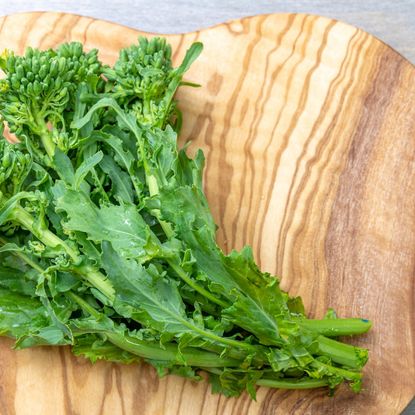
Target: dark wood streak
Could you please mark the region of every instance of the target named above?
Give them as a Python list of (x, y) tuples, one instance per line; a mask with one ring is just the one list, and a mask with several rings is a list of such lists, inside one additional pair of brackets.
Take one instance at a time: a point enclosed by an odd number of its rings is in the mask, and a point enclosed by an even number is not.
[(180, 34), (179, 41), (172, 55), (172, 60), (175, 62), (178, 56), (178, 55), (181, 51), (183, 45), (184, 39), (184, 34)]
[[(313, 138), (327, 113), (332, 102), (333, 95), (337, 86), (342, 83), (347, 74), (345, 70), (349, 64), (353, 69), (352, 75), (354, 75), (357, 67), (357, 62), (360, 56), (356, 53), (353, 61), (349, 63), (349, 57), (351, 50), (355, 50), (353, 42), (361, 32), (357, 31), (351, 38), (348, 45), (344, 59), (337, 74), (332, 81), (327, 93), (319, 115), (312, 127), (310, 134), (305, 143), (304, 148), (297, 161), (291, 185), (288, 194), (286, 208), (284, 212), (281, 229), (281, 233), (287, 234), (294, 215), (294, 211), (288, 213), (288, 205), (296, 206), (300, 198), (301, 191), (306, 187), (312, 167), (315, 162), (319, 160), (319, 156), (331, 139), (333, 129), (335, 129), (338, 119), (338, 114), (342, 111), (344, 102), (347, 96), (355, 78), (354, 76), (350, 76), (348, 82), (342, 91), (338, 106), (338, 110), (329, 125), (324, 136), (318, 143), (315, 154), (306, 165), (304, 173), (293, 198), (291, 197), (296, 179), (298, 175), (301, 162), (305, 156)], [(290, 279), (284, 281), (286, 290), (293, 290), (293, 283), (297, 282), (301, 283), (301, 278)], [(318, 182), (314, 190), (309, 192), (310, 194), (306, 204), (309, 206), (317, 193)], [(294, 234), (295, 238), (303, 231), (306, 220), (297, 229), (298, 234)], [(320, 172), (324, 171), (325, 168), (329, 162), (328, 158), (321, 168)], [(321, 283), (313, 285), (313, 290), (317, 285), (320, 290)], [(293, 269), (290, 275), (296, 275)], [(299, 292), (298, 287), (292, 292)], [(336, 141), (330, 145), (338, 145)], [(325, 209), (321, 209), (321, 214)], [(310, 310), (311, 314), (315, 310)], [(312, 297), (314, 299), (314, 291)]]
[[(156, 373), (154, 368), (147, 363), (141, 362), (139, 365), (139, 373), (137, 373), (137, 377), (140, 386), (140, 390), (135, 393), (134, 407), (134, 411), (136, 411), (136, 408), (140, 408), (140, 412), (146, 412), (147, 396), (155, 392), (159, 389), (160, 381)], [(166, 392), (163, 397), (163, 408), (165, 407), (166, 397)]]
[(68, 370), (68, 366), (65, 355), (69, 350), (65, 347), (59, 347), (59, 356), (61, 364), (62, 376), (62, 384), (63, 396), (65, 412), (67, 414), (73, 414), (73, 410), (72, 406), (71, 397), (69, 390)]
[(42, 13), (33, 13), (30, 18), (28, 23), (26, 24), (28, 29), (27, 30), (23, 30), (21, 31), (21, 35), (18, 42), (18, 48), (17, 52), (22, 53), (27, 45), (27, 41), (30, 37), (31, 32), (35, 29), (37, 25), (36, 24), (38, 20), (42, 17)]
[(52, 28), (50, 32), (46, 30), (41, 38), (40, 38), (38, 47), (41, 49), (43, 49), (43, 44), (50, 34), (51, 33), (55, 33), (55, 31), (58, 26), (65, 15), (63, 13), (59, 13), (56, 17), (55, 21), (53, 23)]
[(200, 406), (200, 410), (199, 415), (204, 415), (204, 408), (206, 400), (208, 393), (210, 393), (211, 387), (209, 383), (207, 382), (206, 381), (205, 391), (204, 389), (203, 399)]
[(3, 386), (0, 383), (0, 410), (2, 415), (9, 415), (8, 406), (9, 408), (9, 406), (6, 401), (5, 396), (6, 398), (6, 393)]
[(283, 402), (290, 393), (290, 391), (282, 390), (277, 390), (269, 389), (261, 405), (260, 412), (263, 415), (274, 415), (280, 403)]
[[(164, 412), (166, 408), (167, 393), (165, 392), (163, 396), (163, 402), (162, 406)], [(168, 384), (168, 379), (167, 382)]]
[(65, 26), (62, 27), (62, 33), (60, 39), (58, 43), (67, 42), (72, 41), (73, 39), (73, 34), (72, 36), (73, 31), (79, 23), (84, 18), (81, 16), (71, 16), (71, 18), (67, 18), (68, 22)]
[[(7, 402), (5, 397), (7, 396), (6, 393), (4, 386), (1, 383), (0, 386), (0, 410), (2, 415), (7, 415), (9, 414), (8, 407), (9, 406)], [(0, 376), (1, 378), (1, 373)]]
[[(243, 147), (244, 153), (248, 156), (245, 158), (242, 170), (247, 173), (246, 176), (251, 178), (251, 184), (253, 184), (255, 179), (254, 162), (253, 154), (249, 151), (250, 137), (249, 134), (247, 138)], [(240, 216), (241, 210), (240, 208), (232, 221), (231, 228), (231, 247), (236, 247), (236, 223)], [(259, 24), (255, 26), (255, 32), (258, 39), (262, 38), (262, 27), (265, 22), (266, 18), (266, 17), (259, 21)], [(239, 206), (241, 206), (246, 190), (252, 191), (252, 187), (242, 185), (242, 189)], [(263, 83), (259, 91), (263, 91), (263, 86), (266, 81), (266, 76), (268, 69), (268, 58), (266, 60), (266, 64), (264, 70)], [(257, 113), (257, 105), (258, 101), (262, 98), (262, 92), (259, 92), (258, 96), (255, 102), (254, 119)], [(246, 240), (245, 236), (247, 221), (243, 225), (242, 235), (245, 237), (242, 239)], [(250, 209), (252, 202), (252, 198), (248, 196), (248, 209)], [(248, 72), (249, 65), (246, 71)], [(252, 48), (251, 55), (253, 52)], [(226, 232), (225, 230), (222, 232)]]
[(102, 402), (99, 413), (103, 415), (106, 415), (106, 412), (104, 412), (104, 409), (107, 397), (110, 396), (113, 389), (112, 385), (113, 383), (113, 373), (114, 367), (118, 364), (114, 363), (109, 363), (108, 367), (105, 369), (104, 376), (104, 388)]
[[(312, 390), (313, 391), (306, 391), (306, 393), (300, 395), (290, 410), (290, 414), (296, 414), (301, 415), (309, 413), (308, 411), (312, 406), (315, 401), (321, 402), (323, 400), (327, 400), (331, 399), (325, 390), (320, 390), (316, 391)], [(330, 412), (325, 412), (326, 415)]]
[(183, 394), (186, 386), (191, 383), (191, 381), (182, 379), (182, 383), (181, 388), (178, 401), (179, 402), (178, 411), (179, 415), (181, 413), (180, 409), (183, 401)]
[(83, 32), (82, 44), (86, 44), (88, 40), (89, 29), (90, 30), (95, 21), (94, 19), (89, 19), (89, 21), (86, 26)]
[[(361, 79), (362, 75), (358, 76), (356, 69), (358, 67), (359, 55), (356, 51), (361, 49), (365, 43), (369, 40), (367, 36), (364, 32), (357, 32), (361, 41), (353, 47), (356, 55), (354, 61), (347, 63), (353, 70), (349, 77), (349, 81), (345, 87), (335, 116), (326, 133), (319, 142), (315, 157), (311, 158), (306, 166), (305, 172), (293, 200), (294, 206), (299, 198), (299, 194), (301, 190), (306, 184), (308, 175), (318, 155), (322, 153), (324, 147), (328, 142), (332, 153), (338, 145), (337, 139), (330, 142), (331, 137), (338, 121), (339, 115), (347, 105), (346, 100), (346, 96), (350, 94), (353, 84), (356, 79)], [(333, 305), (330, 301), (328, 294), (329, 290), (327, 287), (327, 274), (314, 271), (319, 276), (318, 283), (313, 284), (310, 298), (317, 299), (317, 301), (312, 301), (308, 308), (311, 316), (316, 316), (316, 310), (319, 306), (321, 318), (321, 310)], [(316, 183), (310, 192), (305, 202), (308, 211), (316, 211), (313, 208), (317, 200), (317, 191), (320, 183)], [(300, 235), (306, 228), (309, 215), (305, 215), (296, 230), (292, 231), (295, 240), (301, 245)], [(288, 284), (288, 289), (301, 293), (302, 291), (300, 287), (303, 281), (306, 287), (308, 282), (300, 277), (292, 280), (293, 284)], [(320, 212), (320, 220), (316, 222), (321, 224), (327, 208), (333, 208), (327, 198), (319, 208)], [(323, 177), (323, 172), (330, 163), (330, 159), (326, 158), (319, 170), (319, 177)], [(340, 166), (329, 180), (331, 181), (337, 177), (342, 167)], [(293, 245), (293, 251), (298, 252), (296, 241)], [(292, 222), (292, 215), (289, 215), (288, 223)], [(372, 71), (376, 70), (376, 66), (373, 66)], [(347, 154), (347, 148), (345, 148), (345, 154)], [(326, 99), (328, 101), (329, 93)], [(345, 146), (349, 146), (348, 142)], [(294, 285), (298, 282), (298, 286)], [(360, 70), (363, 71), (363, 66)]]
[(121, 408), (122, 415), (127, 414), (125, 406), (123, 390), (122, 383), (122, 378), (121, 365), (119, 364), (115, 364), (113, 368), (113, 369), (115, 376), (116, 385), (118, 393), (120, 398)]
[(247, 414), (252, 403), (254, 402), (247, 393), (244, 393), (240, 398), (236, 399), (235, 400), (234, 411), (231, 413), (240, 414)]
[(15, 352), (11, 348), (14, 342), (8, 338), (1, 338), (0, 341), (0, 410), (2, 415), (11, 415), (10, 409), (14, 407), (15, 395), (17, 386), (16, 382), (17, 368), (17, 357)]
[[(283, 139), (284, 143), (288, 144), (289, 138), (294, 130), (298, 119), (303, 112), (305, 108), (307, 101), (309, 87), (311, 82), (311, 78), (313, 74), (318, 67), (320, 63), (322, 54), (326, 46), (329, 33), (336, 23), (332, 20), (325, 29), (323, 35), (322, 41), (318, 48), (315, 62), (311, 69), (307, 73), (302, 90), (299, 101), (297, 105), (298, 109), (291, 119), (288, 129), (284, 132)], [(277, 257), (281, 259), (284, 258), (285, 244), (285, 238), (282, 232), (280, 232), (277, 245)], [(283, 221), (286, 214), (287, 208), (288, 198), (285, 203), (284, 210)], [(304, 46), (306, 48), (306, 42)], [(295, 71), (293, 69), (293, 74)], [(303, 53), (305, 54), (305, 50)]]
[(4, 25), (5, 27), (6, 21), (8, 18), (8, 16), (5, 16), (1, 18), (0, 33), (2, 33), (3, 29)]
[[(378, 70), (378, 66), (379, 62), (371, 66), (368, 71), (366, 67), (366, 78), (369, 80), (376, 76)], [(365, 76), (362, 72), (363, 72), (363, 67), (359, 76), (354, 69), (352, 73), (346, 89), (349, 89), (349, 86), (354, 79), (358, 79)], [(337, 178), (339, 176), (347, 161), (348, 157), (347, 151), (344, 156), (343, 161), (334, 174)], [(354, 68), (356, 67), (359, 59), (359, 54), (355, 51), (356, 57), (354, 61), (349, 64)], [(365, 42), (369, 42), (370, 38), (363, 32), (361, 31), (360, 36)], [(335, 126), (340, 113), (344, 105), (342, 104), (339, 111), (336, 115), (332, 125)], [(343, 289), (344, 281), (344, 274), (342, 274), (340, 278), (340, 285)], [(363, 43), (360, 45), (356, 45), (355, 49), (359, 49), (363, 47)], [(326, 134), (326, 135), (330, 133), (330, 126)], [(327, 301), (330, 305), (329, 298), (328, 297)], [(373, 53), (375, 55), (376, 48)], [(354, 133), (352, 131), (352, 136)]]
[(246, 51), (242, 63), (242, 69), (239, 76), (229, 101), (224, 117), (224, 124), (220, 135), (218, 149), (219, 156), (218, 159), (218, 164), (216, 167), (228, 180), (217, 182), (217, 186), (220, 190), (218, 193), (219, 199), (215, 200), (219, 211), (219, 218), (218, 218), (220, 230), (223, 236), (223, 242), (225, 251), (229, 250), (228, 249), (227, 241), (229, 240), (225, 226), (224, 217), (226, 206), (226, 200), (230, 192), (233, 173), (233, 166), (227, 161), (226, 140), (226, 135), (230, 128), (231, 121), (241, 88), (246, 79), (246, 73), (249, 69), (251, 62), (251, 58), (254, 48), (261, 39), (257, 31), (256, 34), (246, 47)]
[[(265, 98), (262, 101), (263, 93), (259, 93), (254, 106), (254, 117), (248, 131), (247, 139), (244, 145), (244, 152), (248, 157), (247, 162), (250, 166), (251, 178), (249, 186), (242, 186), (242, 190), (240, 198), (240, 204), (242, 203), (245, 197), (245, 191), (250, 189), (252, 191), (254, 188), (255, 178), (254, 157), (250, 149), (254, 140), (257, 138), (259, 123), (267, 103), (271, 97), (271, 87), (266, 90)], [(262, 78), (262, 83), (258, 91), (264, 91), (266, 83), (269, 81), (268, 73), (270, 65), (271, 56), (277, 51), (284, 37), (288, 32), (293, 23), (295, 16), (293, 15), (289, 15), (285, 26), (279, 34), (276, 40), (276, 46), (267, 53), (265, 59), (264, 72)], [(239, 216), (239, 211), (232, 222), (232, 246), (236, 246), (237, 223), (240, 215)], [(244, 241), (248, 241), (247, 230), (250, 215), (249, 214), (242, 229), (242, 233)], [(251, 212), (253, 198), (249, 196), (248, 208), (248, 212)], [(282, 65), (276, 69), (277, 74), (281, 71)], [(275, 74), (271, 74), (271, 80), (275, 81)], [(254, 209), (255, 213), (257, 213), (259, 209)], [(258, 108), (261, 101), (262, 100), (260, 109)], [(246, 166), (244, 166), (244, 170), (246, 171)]]
[[(238, 99), (239, 93), (246, 79), (246, 74), (249, 70), (250, 65), (252, 61), (251, 57), (254, 49), (262, 36), (258, 27), (252, 40), (247, 46), (242, 62), (242, 70), (237, 81), (226, 109), (223, 128), (220, 134), (219, 147), (218, 169), (223, 173), (223, 177), (226, 177), (227, 181), (222, 181), (216, 185), (220, 188), (219, 211), (219, 224), (220, 232), (223, 236), (223, 247), (225, 251), (228, 251), (228, 244), (229, 240), (227, 228), (225, 227), (224, 218), (226, 207), (226, 200), (230, 192), (233, 173), (233, 167), (226, 159), (226, 135), (230, 127), (231, 121)], [(263, 25), (264, 19), (259, 20), (259, 26)]]
[[(283, 66), (293, 57), (298, 43), (304, 29), (306, 21), (303, 15), (302, 17), (302, 21), (300, 30), (296, 38), (293, 43), (291, 51), (287, 58), (281, 63), (271, 75), (272, 83), (276, 82), (281, 71)], [(276, 127), (279, 123), (281, 119), (283, 111), (283, 106), (278, 113), (275, 118), (274, 127), (271, 132), (269, 142), (265, 145), (264, 153), (266, 156), (271, 146)], [(272, 177), (275, 181), (276, 174), (279, 166), (279, 161), (281, 157), (282, 153), (278, 154), (276, 159), (273, 163), (273, 172)], [(265, 212), (268, 208), (271, 201), (272, 191), (267, 193), (267, 199), (261, 203), (265, 206)], [(266, 163), (262, 163), (262, 168), (260, 173), (260, 177), (266, 177)], [(291, 77), (287, 83), (285, 91), (285, 97), (287, 97), (291, 84), (292, 79)], [(260, 225), (259, 230), (261, 235), (265, 222), (265, 216), (263, 216)], [(258, 194), (262, 194), (262, 184), (259, 189)], [(236, 220), (237, 221), (239, 217), (239, 211)], [(259, 258), (257, 251), (256, 253), (257, 258)], [(235, 240), (232, 240), (233, 244), (235, 244)], [(282, 36), (281, 41), (284, 40)]]
[[(408, 362), (407, 352), (411, 349), (406, 345), (412, 332), (401, 332), (401, 325), (409, 323), (414, 319), (393, 300), (387, 290), (389, 278), (396, 286), (399, 275), (395, 265), (394, 250), (403, 248), (396, 241), (395, 235), (381, 233), (379, 237), (396, 242), (384, 247), (379, 246), (376, 256), (367, 258), (367, 253), (376, 248), (370, 241), (371, 228), (367, 223), (373, 220), (363, 215), (369, 198), (375, 203), (379, 200), (379, 205), (374, 207), (374, 214), (381, 220), (396, 221), (400, 226), (409, 224), (398, 217), (390, 218), (390, 212), (405, 217), (411, 207), (404, 195), (405, 189), (414, 189), (415, 170), (412, 165), (405, 169), (401, 159), (392, 154), (389, 163), (390, 170), (382, 176), (382, 187), (376, 188), (370, 180), (374, 173), (373, 161), (379, 148), (383, 148), (384, 152), (392, 153), (393, 139), (400, 139), (398, 130), (383, 130), (383, 123), (375, 120), (388, 120), (391, 125), (394, 121), (391, 116), (399, 118), (401, 114), (395, 113), (399, 107), (394, 101), (402, 99), (394, 93), (399, 90), (398, 84), (405, 65), (393, 58), (395, 53), (391, 49), (382, 52), (376, 62), (376, 73), (370, 84), (371, 88), (365, 96), (360, 117), (357, 122), (346, 164), (341, 174), (339, 187), (331, 214), (325, 247), (330, 278), (328, 282), (330, 297), (333, 303), (344, 304), (358, 286), (360, 291), (379, 289), (378, 302), (369, 301), (359, 307), (374, 320), (375, 331), (366, 336), (366, 343), (372, 351), (372, 359), (367, 369), (371, 371), (372, 383), (376, 382), (376, 373), (389, 373), (393, 379), (395, 372), (410, 371), (398, 382), (389, 384), (384, 377), (377, 380), (377, 389), (386, 389), (383, 398), (387, 401), (388, 394), (395, 395), (393, 412), (391, 402), (385, 403), (384, 413), (398, 413), (403, 409), (403, 395), (409, 400), (415, 386), (413, 367), (402, 361), (401, 356)], [(400, 234), (409, 244), (415, 240), (415, 220), (412, 212), (412, 224)], [(409, 268), (400, 260), (401, 252), (395, 252), (403, 274), (399, 285), (403, 287), (409, 282), (408, 275)], [(390, 195), (393, 202), (393, 195), (401, 195), (390, 208), (381, 206), (385, 194)], [(402, 345), (399, 352), (393, 342), (385, 344), (383, 340), (400, 334)], [(341, 294), (335, 289), (336, 281), (341, 276), (348, 275)], [(399, 296), (403, 304), (410, 302), (410, 296), (406, 299), (401, 297), (405, 292), (392, 293)], [(408, 134), (405, 138), (407, 149), (411, 148), (410, 139), (415, 136)], [(348, 203), (351, 188), (353, 188), (353, 204)], [(372, 393), (369, 397), (374, 407), (376, 395)], [(383, 256), (383, 266), (378, 270), (378, 264)], [(365, 239), (361, 237), (362, 232), (369, 233)], [(401, 175), (402, 168), (406, 170), (406, 176)], [(342, 219), (347, 208), (347, 220)], [(402, 141), (395, 145), (403, 148)], [(400, 394), (400, 399), (396, 399), (396, 393)], [(407, 85), (415, 92), (412, 85)]]
[(207, 88), (211, 95), (216, 96), (219, 92), (223, 83), (223, 76), (216, 72), (209, 78), (209, 80), (207, 84)]
[(40, 39), (38, 43), (38, 47), (42, 49), (43, 44), (48, 37), (51, 33), (55, 33), (56, 28), (57, 28), (60, 23), (65, 17), (66, 16), (62, 13), (59, 13), (56, 18), (53, 24), (52, 25), (51, 29), (47, 30), (48, 28), (41, 28), (45, 31), (43, 35)]
[[(330, 260), (333, 256), (334, 241), (336, 224), (340, 220), (339, 213), (343, 212), (344, 200), (347, 199), (347, 195), (351, 184), (353, 184), (353, 190), (356, 195), (353, 205), (347, 205), (347, 216), (348, 220), (341, 219), (343, 225), (347, 226), (352, 235), (354, 234), (354, 226), (360, 211), (361, 196), (364, 192), (364, 187), (368, 170), (369, 153), (373, 151), (381, 124), (372, 121), (367, 111), (362, 111), (360, 119), (356, 124), (356, 128), (351, 141), (351, 146), (348, 154), (346, 166), (341, 174), (336, 199), (334, 202), (326, 241), (326, 255), (329, 266), (333, 272), (338, 269), (338, 264), (334, 266), (330, 264)], [(379, 55), (379, 60), (374, 67), (376, 71), (374, 78), (372, 87), (365, 99), (363, 106), (365, 108), (376, 107), (377, 112), (380, 117), (384, 115), (387, 110), (387, 106), (382, 104), (381, 97), (379, 97), (380, 90), (388, 85), (388, 79), (384, 79), (386, 71), (383, 67), (385, 66), (396, 72), (400, 70), (400, 65), (396, 64), (392, 67), (386, 64), (391, 56), (387, 55)], [(332, 284), (333, 279), (331, 277), (328, 282), (328, 292), (335, 293), (335, 288)], [(353, 244), (349, 240), (349, 247), (352, 248)], [(389, 85), (391, 90), (393, 85)]]
[[(74, 24), (73, 24), (69, 27), (68, 32), (65, 37), (65, 40), (68, 41), (73, 41), (74, 39), (73, 31), (77, 28), (77, 26), (84, 18), (81, 16), (77, 16), (77, 19)], [(83, 35), (83, 39), (86, 35), (86, 29), (84, 29)], [(85, 45), (85, 42), (82, 42), (83, 45)]]

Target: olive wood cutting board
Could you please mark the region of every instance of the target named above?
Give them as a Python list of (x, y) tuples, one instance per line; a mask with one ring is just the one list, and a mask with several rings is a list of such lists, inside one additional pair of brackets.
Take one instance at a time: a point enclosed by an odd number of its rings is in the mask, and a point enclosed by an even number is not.
[[(93, 365), (84, 359), (72, 357), (69, 348), (45, 347), (21, 351), (11, 350), (12, 340), (1, 338), (0, 343), (0, 413), (24, 415), (75, 414), (83, 415), (154, 414), (190, 415), (203, 414), (388, 414), (400, 414), (415, 392), (415, 318), (414, 293), (415, 247), (415, 68), (395, 51), (367, 33), (348, 25), (324, 17), (296, 14), (274, 14), (237, 20), (193, 33), (166, 36), (173, 46), (175, 62), (179, 62), (188, 46), (195, 40), (203, 41), (205, 49), (186, 77), (203, 86), (199, 89), (183, 87), (178, 95), (184, 115), (182, 143), (191, 140), (190, 152), (201, 146), (206, 154), (205, 188), (217, 224), (219, 242), (226, 251), (251, 243), (262, 269), (282, 277), (282, 287), (294, 295), (302, 295), (309, 316), (321, 318), (328, 307), (334, 307), (340, 316), (363, 317), (374, 321), (370, 334), (345, 340), (370, 349), (370, 358), (365, 370), (364, 390), (356, 396), (344, 385), (330, 398), (326, 390), (288, 391), (259, 388), (256, 403), (245, 394), (235, 400), (212, 394), (206, 382), (194, 383), (172, 375), (158, 380), (154, 370), (145, 364), (125, 366), (102, 362)], [(52, 13), (26, 13), (0, 18), (0, 49), (7, 48), (22, 53), (27, 45), (48, 48), (70, 40), (82, 41), (87, 49), (98, 47), (104, 62), (114, 63), (120, 48), (134, 43), (141, 32), (111, 23), (68, 14)]]

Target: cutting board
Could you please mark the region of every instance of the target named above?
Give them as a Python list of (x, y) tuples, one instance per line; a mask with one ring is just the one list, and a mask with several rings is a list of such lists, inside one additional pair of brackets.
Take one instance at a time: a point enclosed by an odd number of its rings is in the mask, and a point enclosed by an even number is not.
[[(218, 240), (226, 251), (251, 243), (261, 268), (282, 277), (282, 288), (302, 297), (311, 317), (322, 317), (329, 306), (335, 308), (340, 316), (361, 316), (373, 320), (373, 330), (367, 335), (345, 340), (370, 349), (370, 360), (365, 369), (364, 391), (357, 396), (342, 386), (332, 398), (326, 390), (292, 391), (259, 388), (256, 402), (243, 395), (235, 400), (212, 394), (206, 382), (195, 383), (173, 376), (158, 380), (154, 370), (145, 364), (125, 366), (102, 362), (93, 365), (84, 359), (71, 356), (69, 348), (42, 348), (20, 351), (11, 351), (12, 341), (5, 339), (0, 340), (0, 413), (24, 415), (77, 414), (81, 415), (156, 414), (188, 415), (203, 414), (388, 414), (399, 414), (415, 392), (414, 274), (415, 260), (415, 68), (395, 51), (368, 34), (351, 26), (327, 18), (294, 14), (275, 14), (237, 20), (197, 32), (166, 36), (173, 46), (175, 62), (179, 62), (188, 46), (197, 39), (205, 44), (204, 52), (187, 75), (187, 79), (202, 84), (202, 89), (183, 88), (178, 96), (184, 115), (182, 142), (192, 141), (190, 151), (202, 147), (208, 160), (205, 178), (206, 192), (219, 229)], [(140, 32), (111, 23), (74, 15), (53, 13), (27, 13), (0, 18), (0, 48), (10, 48), (20, 53), (29, 45), (44, 48), (53, 47), (64, 41), (79, 40), (88, 48), (98, 47), (104, 62), (113, 63), (120, 49), (134, 42)]]

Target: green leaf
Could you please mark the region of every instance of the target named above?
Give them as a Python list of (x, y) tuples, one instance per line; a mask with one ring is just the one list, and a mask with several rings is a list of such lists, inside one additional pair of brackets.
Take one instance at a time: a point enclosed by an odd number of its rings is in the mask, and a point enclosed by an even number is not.
[(191, 45), (191, 46), (186, 52), (185, 58), (184, 59), (180, 66), (176, 69), (175, 70), (175, 74), (178, 75), (183, 75), (189, 69), (191, 65), (198, 57), (201, 53), (203, 49), (203, 44), (200, 42), (196, 42)]
[(241, 349), (255, 351), (255, 347), (232, 339), (221, 337), (223, 332), (215, 332), (204, 327), (203, 319), (194, 320), (186, 315), (185, 307), (175, 282), (159, 273), (155, 266), (151, 265), (146, 269), (135, 261), (122, 258), (108, 243), (104, 243), (102, 261), (103, 266), (116, 291), (116, 298), (113, 306), (120, 315), (132, 318), (145, 326), (155, 329), (162, 334), (162, 341), (170, 340), (174, 337), (180, 338), (184, 335), (189, 335), (203, 339), (213, 345), (233, 346)]
[[(1, 257), (0, 274), (0, 286), (13, 292), (24, 295), (34, 297), (36, 289), (36, 275), (31, 270), (27, 270), (23, 271), (21, 269), (13, 268), (5, 265), (5, 260), (4, 256)], [(10, 264), (10, 261), (7, 262)]]
[(95, 242), (110, 241), (114, 248), (124, 256), (130, 258), (137, 258), (140, 262), (144, 262), (160, 254), (161, 248), (152, 235), (148, 226), (139, 213), (134, 205), (112, 205), (99, 208), (91, 201), (89, 197), (82, 192), (77, 192), (70, 189), (65, 189), (65, 191), (56, 201), (56, 206), (58, 210), (66, 212), (68, 219), (64, 224), (65, 230), (77, 231), (86, 233), (89, 239)]
[(141, 133), (139, 129), (135, 118), (133, 114), (130, 114), (123, 111), (116, 101), (112, 98), (103, 98), (95, 104), (91, 108), (85, 116), (80, 119), (75, 120), (70, 127), (80, 129), (89, 122), (96, 111), (102, 108), (108, 107), (114, 110), (117, 114), (117, 118), (121, 124), (125, 126), (135, 134), (137, 138), (141, 136)]
[(187, 318), (184, 306), (175, 282), (168, 279), (159, 274), (153, 265), (149, 271), (135, 261), (122, 258), (109, 244), (103, 243), (102, 263), (105, 270), (116, 291), (116, 299), (113, 307), (122, 315), (126, 317), (133, 317), (146, 326), (151, 327), (164, 334), (176, 335), (191, 332), (193, 323)]
[(8, 242), (6, 243), (0, 247), (0, 253), (5, 252), (21, 252), (25, 249), (23, 247), (19, 247), (16, 243)]
[(78, 168), (75, 173), (73, 181), (73, 185), (74, 189), (80, 190), (79, 189), (82, 182), (86, 176), (102, 159), (104, 155), (103, 155), (102, 151), (98, 151), (98, 152), (91, 156), (86, 158)]
[(23, 191), (16, 194), (5, 201), (1, 201), (3, 204), (0, 203), (1, 207), (0, 208), (0, 224), (5, 223), (13, 217), (13, 211), (20, 201), (26, 199), (33, 201), (37, 201), (38, 199), (35, 194), (36, 193), (30, 192), (25, 192)]
[(58, 148), (56, 147), (54, 157), (54, 163), (56, 171), (61, 179), (66, 183), (70, 184), (74, 183), (75, 177), (74, 169), (71, 161), (67, 155)]
[(129, 364), (142, 360), (138, 356), (121, 349), (108, 341), (95, 334), (86, 334), (81, 336), (76, 337), (75, 343), (72, 348), (72, 352), (77, 356), (83, 356), (89, 359), (93, 364), (98, 360), (105, 360), (118, 363)]
[(225, 370), (212, 373), (209, 373), (209, 381), (212, 387), (212, 393), (221, 393), (228, 397), (235, 397), (240, 395), (245, 390), (247, 390), (252, 399), (256, 400), (256, 391), (255, 387), (256, 381), (262, 377), (263, 372), (255, 370), (247, 370), (245, 371), (241, 370), (223, 369)]
[(113, 187), (112, 192), (117, 201), (132, 204), (134, 200), (134, 195), (132, 186), (130, 176), (119, 168), (117, 164), (108, 156), (104, 156), (100, 164), (100, 166), (105, 173), (110, 177)]
[(37, 299), (22, 295), (0, 288), (0, 335), (6, 335), (17, 339), (16, 344), (16, 348), (23, 348), (32, 346), (49, 344), (53, 345), (62, 344), (68, 344), (69, 340), (63, 336), (62, 331), (54, 325), (42, 303)]
[[(146, 202), (149, 207), (157, 207), (162, 212), (162, 218), (174, 224), (176, 233), (187, 245), (191, 249), (196, 261), (196, 267), (205, 277), (210, 291), (214, 293), (222, 293), (233, 305), (222, 311), (223, 317), (256, 335), (263, 344), (281, 345), (283, 342), (280, 336), (276, 319), (289, 313), (285, 296), (278, 287), (278, 280), (260, 272), (253, 260), (251, 251), (248, 247), (240, 253), (233, 252), (230, 256), (224, 256), (216, 245), (214, 231), (214, 224), (202, 191), (194, 186), (183, 186), (171, 189), (166, 186), (160, 190), (160, 194)], [(152, 205), (157, 199), (160, 203)]]
[(238, 360), (220, 356), (214, 353), (209, 352), (194, 348), (190, 348), (179, 352), (177, 345), (173, 343), (165, 343), (162, 345), (158, 342), (154, 342), (154, 339), (149, 339), (144, 335), (142, 330), (132, 332), (126, 329), (125, 326), (115, 324), (113, 320), (102, 314), (94, 310), (95, 317), (76, 319), (71, 320), (71, 328), (76, 338), (80, 335), (93, 334), (98, 334), (116, 346), (136, 356), (142, 357), (153, 364), (159, 365), (164, 362), (165, 367), (171, 368), (175, 365), (211, 367), (237, 367), (239, 364)]
[(123, 130), (115, 131), (111, 133), (107, 133), (102, 131), (94, 132), (90, 138), (96, 139), (107, 145), (109, 147), (114, 151), (114, 157), (116, 162), (127, 171), (131, 173), (131, 168), (135, 161), (135, 159), (133, 155), (129, 149), (125, 149), (123, 145), (123, 140), (113, 134), (119, 134), (119, 136), (123, 136)]

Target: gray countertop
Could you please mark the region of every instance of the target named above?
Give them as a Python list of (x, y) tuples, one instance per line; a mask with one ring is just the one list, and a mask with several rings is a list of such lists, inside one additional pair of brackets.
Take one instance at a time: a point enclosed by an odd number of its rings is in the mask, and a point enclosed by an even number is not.
[(371, 33), (391, 46), (412, 62), (415, 63), (415, 0), (278, 0), (211, 0), (207, 1), (193, 0), (176, 0), (172, 1), (152, 0), (40, 0), (0, 0), (0, 15), (29, 11), (64, 11), (112, 21), (145, 31), (163, 33), (177, 33), (191, 31), (207, 27), (230, 19), (257, 14), (291, 12), (317, 14), (341, 20)]

